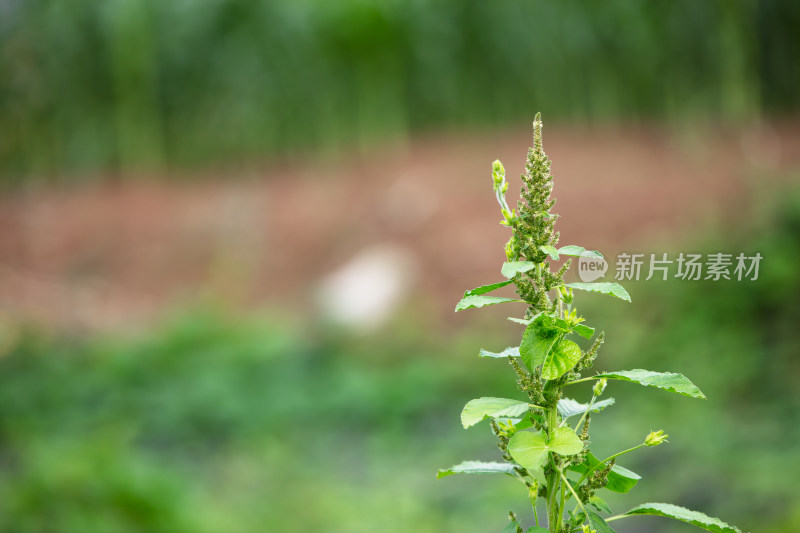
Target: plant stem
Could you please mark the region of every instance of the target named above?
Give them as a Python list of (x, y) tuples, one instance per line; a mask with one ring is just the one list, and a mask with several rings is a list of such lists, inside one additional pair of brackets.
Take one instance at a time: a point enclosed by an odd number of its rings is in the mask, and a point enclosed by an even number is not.
[(576, 433), (577, 432), (587, 415), (590, 411), (594, 404), (597, 398), (597, 395), (593, 394), (593, 396), (591, 400), (589, 405), (579, 421), (575, 428)]
[(589, 515), (580, 499), (564, 475), (563, 472), (559, 471), (560, 476), (563, 480), (563, 484), (566, 485), (569, 490), (576, 499), (576, 503), (582, 510), (588, 521), (589, 519)]

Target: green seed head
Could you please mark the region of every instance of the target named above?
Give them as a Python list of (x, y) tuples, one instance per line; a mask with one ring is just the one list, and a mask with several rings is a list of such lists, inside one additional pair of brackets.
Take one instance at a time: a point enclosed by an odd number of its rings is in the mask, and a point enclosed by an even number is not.
[(656, 446), (666, 441), (669, 436), (662, 431), (664, 430), (657, 430), (659, 431), (652, 432), (646, 437), (645, 442), (646, 446)]
[(599, 397), (604, 391), (606, 387), (607, 383), (607, 379), (606, 378), (602, 378), (595, 383), (593, 390), (594, 395)]

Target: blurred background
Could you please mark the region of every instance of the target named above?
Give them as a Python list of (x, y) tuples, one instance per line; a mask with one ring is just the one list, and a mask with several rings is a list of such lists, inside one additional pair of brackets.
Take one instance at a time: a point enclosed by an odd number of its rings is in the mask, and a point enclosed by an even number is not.
[[(488, 427), (461, 429), (458, 412), (473, 396), (515, 396), (512, 371), (501, 361), (478, 360), (478, 350), (518, 345), (521, 327), (504, 319), (523, 313), (512, 304), (452, 314), (463, 290), (498, 280), (507, 236), (491, 189), (490, 164), (499, 156), (517, 193), (535, 111), (544, 113), (546, 149), (552, 160), (562, 243), (597, 248), (613, 259), (618, 252), (763, 254), (758, 281), (643, 281), (626, 284), (634, 303), (585, 293), (577, 300), (590, 325), (607, 331), (598, 369), (645, 368), (686, 373), (710, 398), (703, 402), (619, 382), (607, 388), (619, 403), (595, 418), (593, 449), (604, 456), (638, 443), (653, 428), (668, 431), (671, 444), (625, 457), (621, 463), (645, 477), (629, 496), (606, 498), (616, 513), (650, 500), (693, 507), (758, 533), (800, 531), (800, 507), (794, 474), (800, 471), (800, 342), (797, 338), (800, 242), (800, 4), (787, 1), (546, 1), (343, 0), (339, 1), (153, 0), (0, 0), (0, 530), (17, 533), (323, 531), (327, 533), (501, 531), (509, 508), (531, 522), (530, 508), (514, 480), (499, 476), (434, 478), (435, 470), (468, 459), (498, 459)], [(693, 529), (666, 519), (645, 517), (617, 522), (619, 532), (671, 533)], [(583, 402), (591, 395), (588, 385), (573, 392)]]

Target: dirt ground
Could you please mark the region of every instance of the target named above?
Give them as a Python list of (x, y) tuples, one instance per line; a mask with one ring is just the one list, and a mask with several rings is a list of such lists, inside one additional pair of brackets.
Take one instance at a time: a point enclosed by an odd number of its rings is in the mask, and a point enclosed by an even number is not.
[[(429, 296), (433, 306), (448, 314), (464, 289), (496, 279), (508, 230), (498, 224), (500, 217), (491, 189), (490, 164), (497, 157), (504, 162), (511, 179), (511, 191), (517, 190), (530, 134), (525, 129), (480, 135), (433, 135), (375, 151), (371, 155), (324, 161), (299, 159), (262, 166), (261, 170), (208, 173), (199, 180), (161, 180), (139, 177), (101, 185), (5, 192), (0, 200), (0, 320), (16, 322), (31, 321), (51, 326), (92, 330), (140, 327), (174, 306), (206, 297), (233, 306), (266, 306), (283, 304), (300, 313), (312, 313), (320, 280), (366, 250), (389, 250), (411, 266), (410, 289)], [(755, 191), (783, 187), (799, 175), (790, 171), (800, 168), (800, 121), (788, 121), (775, 125), (695, 130), (687, 139), (653, 126), (545, 129), (545, 149), (552, 159), (562, 244), (580, 244), (606, 251), (651, 248), (650, 244), (690, 238), (698, 228), (731, 224)]]

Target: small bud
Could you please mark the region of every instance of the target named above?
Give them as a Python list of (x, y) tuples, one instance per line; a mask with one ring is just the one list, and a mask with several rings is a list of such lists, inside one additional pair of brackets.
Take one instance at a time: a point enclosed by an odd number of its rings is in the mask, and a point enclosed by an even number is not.
[(607, 384), (607, 380), (606, 378), (602, 378), (595, 383), (593, 390), (594, 395), (599, 397), (603, 393), (605, 389)]
[(572, 290), (564, 286), (560, 286), (559, 291), (561, 298), (567, 305), (571, 305), (573, 301), (573, 295)]
[(492, 165), (492, 175), (493, 181), (495, 188), (501, 187), (505, 181), (505, 170), (502, 164), (498, 159)]
[(589, 528), (591, 527), (587, 525), (583, 525), (582, 528), (582, 533), (597, 533), (596, 530)]
[(499, 174), (503, 175), (505, 174), (505, 170), (503, 165), (502, 164), (499, 160), (495, 160), (492, 164), (492, 172), (495, 174)]
[(645, 442), (646, 446), (656, 446), (666, 441), (669, 436), (662, 431), (664, 430), (657, 430), (659, 431), (652, 432), (646, 437)]

